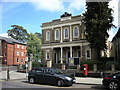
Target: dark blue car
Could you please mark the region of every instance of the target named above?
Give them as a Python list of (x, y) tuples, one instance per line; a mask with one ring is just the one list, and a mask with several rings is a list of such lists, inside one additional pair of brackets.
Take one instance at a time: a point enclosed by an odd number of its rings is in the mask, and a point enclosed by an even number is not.
[(30, 72), (29, 70), (28, 77), (28, 81), (32, 84), (37, 82), (49, 84), (54, 84), (58, 86), (62, 86), (67, 85), (71, 86), (74, 82), (75, 84), (75, 78), (72, 76), (66, 75), (62, 73), (64, 72), (60, 71), (62, 70), (56, 69), (45, 67), (37, 67), (33, 68)]

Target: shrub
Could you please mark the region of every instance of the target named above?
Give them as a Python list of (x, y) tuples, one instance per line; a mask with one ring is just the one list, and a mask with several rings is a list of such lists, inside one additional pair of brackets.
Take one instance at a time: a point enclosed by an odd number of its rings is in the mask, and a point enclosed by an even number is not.
[(44, 67), (45, 65), (39, 62), (32, 62), (32, 67)]

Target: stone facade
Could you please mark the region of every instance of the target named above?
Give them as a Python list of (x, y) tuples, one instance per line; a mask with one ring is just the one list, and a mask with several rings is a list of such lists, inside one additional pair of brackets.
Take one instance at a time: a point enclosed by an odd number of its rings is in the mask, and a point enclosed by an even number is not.
[(111, 57), (114, 57), (114, 60), (119, 62), (120, 64), (120, 54), (119, 56), (120, 52), (120, 27), (117, 33), (113, 38), (112, 43), (110, 54)]
[[(92, 59), (92, 55), (91, 50), (89, 46), (89, 44), (86, 39), (84, 32), (85, 31), (85, 27), (83, 23), (83, 19), (84, 17), (80, 15), (76, 16), (70, 16), (62, 15), (66, 17), (59, 18), (61, 19), (52, 20), (51, 22), (43, 23), (41, 27), (42, 27), (42, 54), (43, 58), (42, 59), (46, 62), (48, 67), (49, 67), (60, 64), (64, 64), (68, 65), (69, 63), (69, 58), (72, 58), (77, 57), (81, 60), (90, 60)], [(51, 66), (50, 64), (51, 62)]]

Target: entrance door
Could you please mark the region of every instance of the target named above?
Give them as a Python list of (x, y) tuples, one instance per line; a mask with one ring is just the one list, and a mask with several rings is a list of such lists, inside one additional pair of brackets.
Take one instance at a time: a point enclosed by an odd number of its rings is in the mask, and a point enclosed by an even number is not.
[(57, 53), (54, 53), (54, 63), (58, 64), (56, 63), (58, 63)]
[(70, 53), (70, 51), (67, 51), (66, 54), (66, 63), (69, 63)]

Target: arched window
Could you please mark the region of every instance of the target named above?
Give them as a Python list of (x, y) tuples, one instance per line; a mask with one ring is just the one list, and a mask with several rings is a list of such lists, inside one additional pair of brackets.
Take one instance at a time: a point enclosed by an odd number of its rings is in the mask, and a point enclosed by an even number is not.
[(59, 30), (55, 30), (55, 40), (59, 40)]
[(73, 34), (74, 38), (80, 37), (79, 36), (79, 29), (76, 25), (73, 30)]
[(69, 37), (69, 30), (70, 29), (66, 28), (64, 30), (64, 39), (68, 39)]
[(50, 39), (50, 31), (47, 31), (46, 34), (46, 41), (49, 41)]

